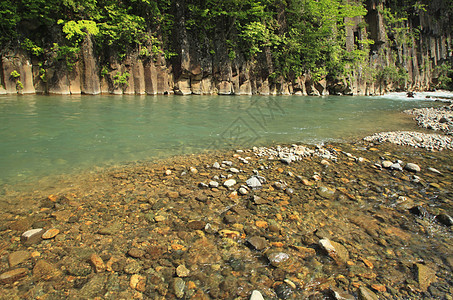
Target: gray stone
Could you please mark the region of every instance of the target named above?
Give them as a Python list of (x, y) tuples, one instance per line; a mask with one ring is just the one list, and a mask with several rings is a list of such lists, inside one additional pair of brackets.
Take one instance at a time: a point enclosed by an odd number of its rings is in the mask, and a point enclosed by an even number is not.
[(367, 288), (362, 286), (362, 287), (359, 288), (359, 300), (379, 300), (379, 299), (376, 294)]
[(222, 161), (222, 164), (230, 166), (234, 165), (233, 164), (233, 162), (229, 161)]
[(386, 160), (381, 163), (382, 167), (387, 168), (389, 168), (394, 164), (390, 161)]
[(248, 194), (248, 192), (246, 188), (242, 187), (237, 191), (242, 195), (244, 195)]
[(404, 168), (409, 171), (414, 172), (420, 172), (421, 170), (421, 169), (417, 164), (411, 163), (407, 163)]
[(235, 173), (239, 173), (240, 171), (236, 168), (233, 167), (229, 169), (230, 172)]
[(210, 181), (209, 183), (209, 187), (213, 188), (217, 188), (219, 185), (219, 183), (215, 181)]
[(428, 170), (433, 173), (440, 175), (443, 174), (441, 172), (434, 168), (430, 167), (429, 166)]
[(267, 240), (263, 237), (257, 236), (253, 236), (248, 239), (248, 243), (255, 249), (260, 251), (265, 249), (268, 245), (268, 244)]
[(184, 294), (185, 284), (184, 280), (180, 278), (175, 278), (174, 280), (174, 284), (173, 286), (176, 297), (180, 299), (183, 298)]
[(220, 169), (220, 164), (218, 162), (214, 162), (214, 163), (212, 167), (216, 169)]
[(332, 287), (331, 286), (330, 291), (334, 299), (339, 300), (355, 300), (355, 297), (340, 289), (338, 288)]
[(41, 228), (37, 228), (39, 229), (35, 229), (29, 230), (25, 232), (21, 235), (21, 242), (25, 244), (26, 245), (30, 245), (35, 244), (41, 241), (43, 233), (45, 232), (45, 230)]
[(285, 157), (287, 158), (282, 158), (279, 160), (283, 163), (288, 165), (291, 164), (292, 160), (293, 161), (291, 157)]
[(402, 171), (403, 169), (400, 163), (395, 163), (391, 165), (390, 168), (390, 169), (395, 170)]
[(260, 181), (257, 177), (254, 176), (250, 178), (246, 181), (247, 186), (253, 189), (257, 189), (262, 187), (262, 185)]

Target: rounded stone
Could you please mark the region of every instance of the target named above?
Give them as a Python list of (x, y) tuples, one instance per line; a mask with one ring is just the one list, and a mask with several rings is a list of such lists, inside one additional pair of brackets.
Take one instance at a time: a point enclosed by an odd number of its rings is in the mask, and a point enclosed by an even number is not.
[(235, 185), (236, 184), (236, 180), (232, 179), (229, 179), (225, 181), (223, 185), (226, 187), (231, 187)]

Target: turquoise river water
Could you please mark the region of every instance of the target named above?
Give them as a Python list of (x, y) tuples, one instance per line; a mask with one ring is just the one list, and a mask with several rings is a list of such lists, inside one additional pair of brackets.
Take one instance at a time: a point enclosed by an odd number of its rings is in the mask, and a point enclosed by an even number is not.
[(37, 96), (0, 96), (0, 185), (12, 185), (49, 176), (73, 173), (126, 163), (163, 158), (180, 154), (197, 153), (214, 148), (243, 147), (279, 143), (320, 143), (328, 141), (346, 141), (381, 131), (415, 129), (414, 122), (400, 112), (405, 109), (428, 106), (434, 104), (423, 97), (408, 99), (400, 94), (378, 97), (350, 97), (254, 96), (250, 97), (234, 96)]

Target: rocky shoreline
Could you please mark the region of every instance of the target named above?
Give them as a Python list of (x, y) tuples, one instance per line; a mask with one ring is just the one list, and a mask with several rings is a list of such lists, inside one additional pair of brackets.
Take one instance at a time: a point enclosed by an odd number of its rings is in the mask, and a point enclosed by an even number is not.
[(402, 140), (420, 143), (419, 148), (383, 143), (384, 139), (318, 146), (287, 145), (184, 156), (157, 162), (113, 169), (79, 180), (75, 178), (66, 187), (40, 193), (9, 196), (18, 199), (30, 199), (32, 204), (5, 208), (0, 215), (0, 294), (6, 299), (329, 299), (453, 299), (452, 196), (453, 168), (450, 150), (438, 151), (441, 147), (433, 142), (431, 149), (425, 136), (418, 142), (416, 133), (403, 133)]

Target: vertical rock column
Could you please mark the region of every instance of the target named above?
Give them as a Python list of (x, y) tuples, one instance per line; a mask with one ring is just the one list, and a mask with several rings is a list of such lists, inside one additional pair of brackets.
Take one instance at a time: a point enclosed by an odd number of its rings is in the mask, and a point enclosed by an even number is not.
[(85, 94), (92, 94), (90, 95), (100, 94), (101, 91), (100, 86), (100, 75), (99, 66), (96, 58), (94, 52), (94, 47), (91, 36), (87, 35), (82, 45), (81, 59), (80, 64), (81, 88), (81, 92)]

